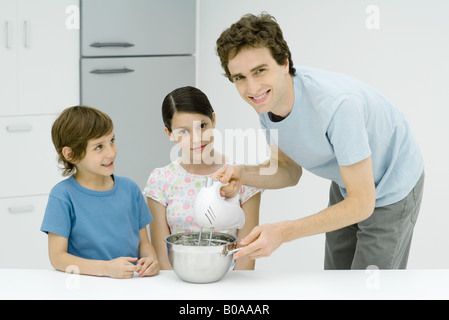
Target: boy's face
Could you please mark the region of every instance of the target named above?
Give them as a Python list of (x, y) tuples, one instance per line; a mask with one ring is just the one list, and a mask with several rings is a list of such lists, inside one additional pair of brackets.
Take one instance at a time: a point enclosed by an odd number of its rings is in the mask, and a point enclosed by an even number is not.
[(114, 172), (114, 163), (117, 153), (117, 148), (115, 144), (115, 136), (113, 132), (97, 139), (89, 140), (87, 146), (85, 155), (83, 159), (76, 163), (77, 173), (84, 175), (97, 176), (101, 176), (103, 177), (112, 175)]
[(294, 94), (292, 84), (292, 79), (289, 73), (289, 64), (287, 59), (285, 65), (279, 65), (272, 56), (268, 48), (243, 48), (234, 58), (229, 60), (228, 67), (233, 81), (241, 97), (247, 102), (259, 113), (264, 113), (271, 112), (280, 116), (287, 116), (290, 112), (293, 106)]

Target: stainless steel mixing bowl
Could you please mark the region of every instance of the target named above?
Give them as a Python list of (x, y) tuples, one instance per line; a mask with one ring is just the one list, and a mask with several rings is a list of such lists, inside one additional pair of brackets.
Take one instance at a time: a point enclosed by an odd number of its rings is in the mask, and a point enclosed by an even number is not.
[(168, 236), (164, 239), (167, 245), (169, 259), (174, 271), (180, 279), (188, 282), (197, 283), (208, 283), (217, 281), (223, 278), (230, 269), (233, 262), (233, 253), (241, 248), (236, 248), (237, 242), (237, 238), (233, 235), (222, 233), (213, 233), (211, 239), (209, 239), (209, 233), (202, 233), (200, 244), (199, 239), (200, 233), (196, 232), (179, 233)]

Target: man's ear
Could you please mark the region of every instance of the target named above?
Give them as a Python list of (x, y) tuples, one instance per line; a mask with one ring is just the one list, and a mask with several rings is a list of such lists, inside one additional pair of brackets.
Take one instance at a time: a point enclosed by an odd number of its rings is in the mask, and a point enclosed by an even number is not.
[(70, 147), (66, 146), (62, 149), (62, 154), (66, 160), (72, 163), (72, 149)]

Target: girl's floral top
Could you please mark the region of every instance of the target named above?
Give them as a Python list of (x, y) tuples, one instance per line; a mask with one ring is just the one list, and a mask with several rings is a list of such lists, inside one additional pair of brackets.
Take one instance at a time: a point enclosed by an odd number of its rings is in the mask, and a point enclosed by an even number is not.
[[(166, 217), (170, 230), (171, 234), (183, 232), (200, 232), (200, 226), (193, 222), (193, 204), (197, 193), (205, 184), (207, 175), (202, 175), (192, 174), (185, 170), (177, 160), (164, 167), (154, 169), (149, 178), (143, 191), (144, 195), (160, 203), (166, 207)], [(262, 189), (246, 186), (242, 186), (239, 193), (240, 197), (240, 205), (246, 202), (254, 195), (262, 191)], [(236, 235), (238, 230), (216, 230), (214, 231), (227, 232)], [(228, 167), (229, 163), (222, 166)]]

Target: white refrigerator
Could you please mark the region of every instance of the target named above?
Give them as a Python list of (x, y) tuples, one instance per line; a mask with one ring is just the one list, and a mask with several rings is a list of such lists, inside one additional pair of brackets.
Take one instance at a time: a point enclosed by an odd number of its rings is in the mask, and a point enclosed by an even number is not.
[(161, 110), (162, 102), (167, 93), (180, 86), (195, 85), (195, 0), (82, 0), (81, 8), (81, 104), (97, 108), (107, 113), (113, 119), (118, 153), (115, 164), (115, 174), (132, 178), (142, 190), (148, 177), (154, 168), (166, 165), (170, 162), (170, 152), (173, 145), (165, 134)]

